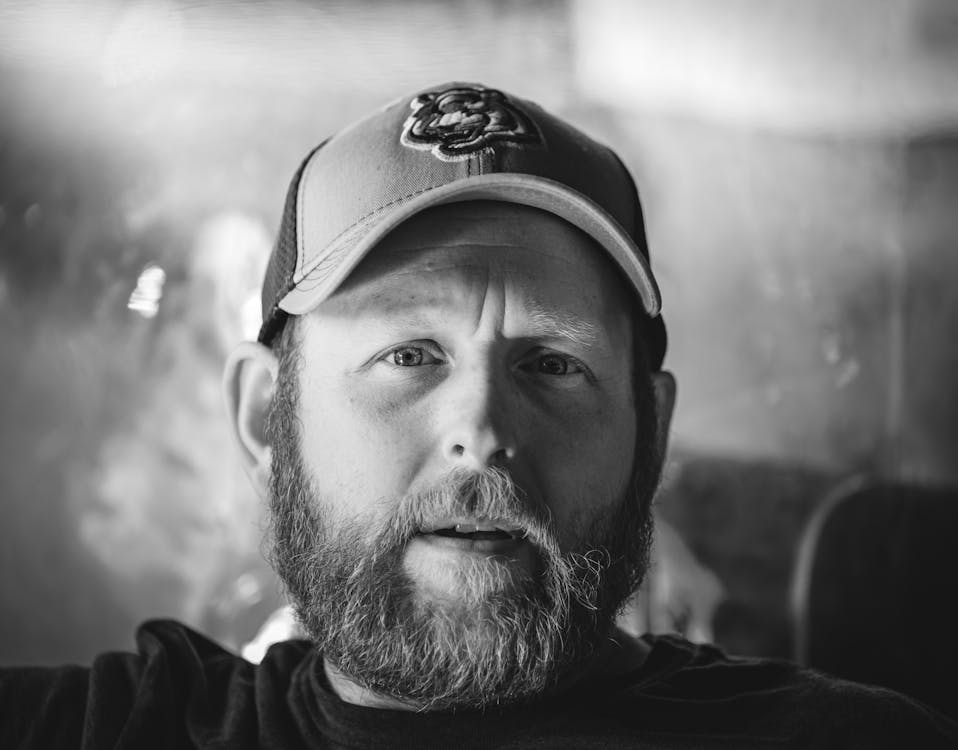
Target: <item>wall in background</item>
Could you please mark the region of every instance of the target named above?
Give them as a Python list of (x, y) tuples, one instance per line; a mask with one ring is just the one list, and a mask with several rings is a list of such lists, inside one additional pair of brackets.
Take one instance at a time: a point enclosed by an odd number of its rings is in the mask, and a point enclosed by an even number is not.
[(716, 622), (718, 640), (737, 652), (786, 654), (785, 590), (797, 533), (823, 492), (848, 473), (882, 473), (938, 482), (955, 480), (955, 296), (952, 290), (958, 185), (955, 47), (946, 3), (779, 3), (682, 3), (371, 2), (358, 3), (192, 4), (154, 3), (0, 4), (0, 378), (0, 663), (86, 660), (103, 648), (130, 647), (134, 624), (151, 615), (178, 616), (234, 646), (248, 638), (281, 597), (259, 551), (262, 511), (240, 473), (219, 412), (218, 373), (228, 348), (255, 327), (255, 289), (289, 177), (303, 154), (331, 130), (404, 91), (451, 78), (485, 80), (555, 107), (620, 149), (639, 180), (671, 338), (668, 363), (681, 381), (674, 454), (661, 507), (727, 587), (728, 599)]

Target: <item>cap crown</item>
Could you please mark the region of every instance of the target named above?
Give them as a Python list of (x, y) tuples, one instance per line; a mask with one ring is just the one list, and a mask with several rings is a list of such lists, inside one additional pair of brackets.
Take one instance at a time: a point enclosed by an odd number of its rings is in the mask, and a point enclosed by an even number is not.
[(621, 234), (619, 239), (600, 240), (623, 267), (635, 264), (645, 308), (652, 316), (658, 313), (658, 292), (649, 269), (642, 214), (634, 181), (614, 152), (533, 103), (477, 84), (450, 83), (398, 100), (325, 141), (307, 156), (290, 184), (278, 239), (268, 266), (262, 297), (264, 323), (259, 338), (266, 344), (282, 326), (286, 314), (303, 314), (333, 292), (370, 247), (396, 224), (423, 208), (452, 200), (497, 199), (526, 203), (550, 210), (589, 231), (594, 216), (602, 220), (607, 234)]

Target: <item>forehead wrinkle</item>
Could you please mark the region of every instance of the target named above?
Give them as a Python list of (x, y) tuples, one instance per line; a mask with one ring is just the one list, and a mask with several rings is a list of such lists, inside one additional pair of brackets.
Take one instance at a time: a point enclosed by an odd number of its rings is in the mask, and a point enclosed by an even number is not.
[(348, 316), (358, 328), (373, 328), (383, 331), (397, 331), (411, 328), (424, 330), (436, 328), (440, 322), (447, 319), (449, 306), (452, 301), (451, 295), (439, 295), (439, 297), (431, 296), (418, 296), (414, 299), (405, 298), (388, 298), (379, 295), (376, 303), (365, 305), (358, 309), (353, 309)]
[(594, 346), (600, 337), (600, 327), (576, 315), (558, 311), (548, 310), (533, 300), (526, 300), (525, 304), (530, 321), (530, 327), (535, 335), (563, 338), (581, 346), (588, 347)]
[[(602, 326), (592, 323), (573, 313), (547, 308), (520, 285), (514, 286), (508, 282), (518, 277), (535, 278), (535, 273), (530, 269), (512, 267), (508, 274), (498, 275), (493, 272), (492, 277), (499, 279), (500, 295), (505, 294), (505, 287), (512, 286), (520, 294), (522, 314), (527, 317), (522, 327), (534, 336), (565, 339), (584, 348), (597, 345), (603, 331)], [(490, 269), (501, 266), (504, 259), (495, 256), (482, 260), (477, 258), (465, 259), (454, 254), (443, 254), (429, 259), (425, 265), (411, 267), (401, 266), (386, 271), (383, 278), (393, 278), (411, 275), (418, 279), (428, 279), (430, 273), (449, 271), (465, 273), (481, 271), (485, 281), (480, 309), (484, 308), (490, 289)], [(425, 327), (448, 317), (448, 311), (443, 308), (451, 303), (455, 307), (458, 303), (458, 295), (450, 293), (444, 285), (427, 285), (428, 292), (415, 300), (399, 299), (391, 307), (389, 312), (404, 316), (394, 322), (396, 329), (408, 323)], [(471, 248), (503, 248), (525, 252), (542, 252), (537, 248), (518, 248), (512, 243), (470, 242), (462, 245)], [(440, 249), (447, 249), (442, 245), (436, 245)], [(508, 317), (504, 307), (502, 313)]]
[(458, 295), (445, 283), (437, 283), (437, 277), (432, 276), (432, 271), (446, 269), (430, 269), (419, 266), (396, 265), (391, 267), (373, 269), (368, 266), (348, 279), (329, 299), (339, 302), (342, 314), (356, 318), (380, 314), (409, 316), (421, 310), (432, 313), (455, 304)]

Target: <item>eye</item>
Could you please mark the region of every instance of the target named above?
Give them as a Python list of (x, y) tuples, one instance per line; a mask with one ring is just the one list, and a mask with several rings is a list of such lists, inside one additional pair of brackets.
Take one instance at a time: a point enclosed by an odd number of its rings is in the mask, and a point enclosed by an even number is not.
[(537, 368), (538, 372), (548, 375), (559, 376), (567, 374), (570, 363), (565, 358), (555, 354), (546, 354), (538, 358), (537, 363)]
[(437, 364), (441, 361), (427, 348), (421, 346), (405, 345), (396, 348), (388, 352), (383, 359), (387, 361), (391, 364), (398, 367), (417, 367), (425, 365), (430, 365)]
[(539, 350), (527, 359), (522, 368), (533, 374), (558, 378), (568, 377), (580, 374), (588, 374), (587, 368), (576, 358), (555, 352)]
[(394, 364), (403, 367), (409, 367), (421, 365), (424, 357), (423, 349), (416, 347), (405, 347), (392, 351), (392, 359)]

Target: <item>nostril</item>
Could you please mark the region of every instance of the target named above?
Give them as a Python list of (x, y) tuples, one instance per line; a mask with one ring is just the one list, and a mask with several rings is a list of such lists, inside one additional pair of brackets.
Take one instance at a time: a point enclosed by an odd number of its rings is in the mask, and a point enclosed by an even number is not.
[(493, 453), (489, 460), (493, 464), (504, 464), (510, 460), (512, 451), (502, 448)]
[(512, 459), (514, 451), (511, 447), (498, 447), (490, 450), (488, 446), (481, 445), (482, 441), (477, 441), (477, 446), (467, 441), (455, 442), (450, 441), (445, 449), (446, 460), (454, 461), (457, 465), (466, 462), (471, 466), (477, 466), (486, 467), (496, 465), (503, 466), (509, 463)]

